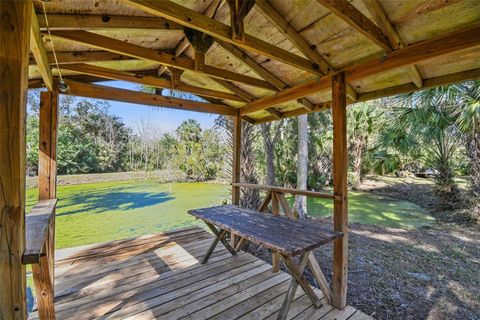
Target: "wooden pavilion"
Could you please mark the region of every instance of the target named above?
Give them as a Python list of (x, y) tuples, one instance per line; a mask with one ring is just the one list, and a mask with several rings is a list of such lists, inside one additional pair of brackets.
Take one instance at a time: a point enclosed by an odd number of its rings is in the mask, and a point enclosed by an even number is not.
[[(297, 293), (288, 317), (298, 319), (368, 319), (366, 315), (347, 306), (347, 283), (348, 241), (346, 109), (348, 104), (479, 78), (480, 74), (480, 1), (476, 0), (208, 0), (84, 0), (2, 0), (0, 7), (0, 319), (23, 319), (27, 318), (25, 266), (31, 263), (37, 294), (39, 319), (55, 319), (55, 307), (59, 318), (125, 318), (130, 315), (120, 307), (135, 308), (137, 318), (209, 318), (230, 319), (239, 317), (257, 319), (272, 317), (277, 312), (285, 274), (281, 273), (276, 277), (252, 257), (242, 254), (231, 258), (230, 267), (212, 277), (229, 276), (245, 279), (239, 268), (253, 262), (259, 269), (251, 274), (258, 281), (266, 281), (277, 288), (277, 297), (270, 291), (260, 296), (261, 289), (231, 293), (236, 298), (229, 302), (206, 294), (200, 298), (192, 293), (178, 298), (181, 278), (211, 272), (194, 264), (201, 244), (210, 236), (203, 231), (192, 229), (113, 242), (83, 249), (57, 258), (56, 291), (54, 295), (54, 235), (56, 196), (56, 147), (58, 94), (63, 94), (225, 115), (233, 118), (234, 147), (233, 151), (232, 204), (239, 204), (240, 193), (240, 148), (242, 121), (256, 124), (331, 109), (333, 115), (334, 157), (334, 194), (316, 194), (334, 202), (334, 229), (344, 235), (334, 240), (334, 263), (330, 297), (325, 308), (315, 309)], [(39, 203), (25, 219), (25, 122), (27, 89), (41, 87), (48, 89), (41, 93), (39, 167)], [(140, 255), (148, 261), (153, 272), (166, 269), (176, 290), (164, 295), (169, 298), (168, 313), (161, 307), (167, 304), (139, 301), (143, 308), (136, 310), (132, 301), (121, 301), (126, 293), (114, 293), (139, 262), (131, 259)], [(122, 80), (159, 88), (156, 95), (100, 85), (104, 80)], [(89, 294), (103, 295), (103, 313), (88, 314), (91, 301), (82, 309), (79, 300)], [(107, 278), (115, 270), (123, 270), (107, 286), (107, 293), (89, 287), (103, 272)], [(200, 99), (188, 100), (161, 95), (162, 88), (192, 93)], [(294, 190), (268, 189), (280, 203), (282, 194)], [(214, 265), (226, 251), (215, 249), (212, 260)], [(186, 253), (170, 264), (174, 248)], [(228, 282), (240, 291), (246, 283)], [(180, 276), (174, 272), (186, 264)], [(149, 282), (139, 280), (133, 282), (147, 286)], [(161, 261), (157, 261), (161, 253), (168, 253)], [(78, 284), (88, 282), (87, 290)]]

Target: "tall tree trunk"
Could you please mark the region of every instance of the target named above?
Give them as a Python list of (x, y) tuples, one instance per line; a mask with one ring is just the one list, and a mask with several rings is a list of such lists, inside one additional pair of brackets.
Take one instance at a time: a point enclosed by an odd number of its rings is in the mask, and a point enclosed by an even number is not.
[(275, 169), (274, 162), (274, 143), (278, 136), (279, 131), (280, 133), (281, 126), (277, 126), (275, 135), (272, 136), (272, 132), (271, 131), (272, 127), (272, 123), (265, 123), (260, 126), (261, 130), (261, 134), (263, 139), (263, 144), (266, 160), (267, 185), (276, 185)]
[[(258, 177), (256, 169), (256, 165), (255, 156), (253, 150), (253, 142), (255, 138), (255, 127), (252, 125), (244, 121), (242, 125), (241, 158), (241, 181), (247, 183), (258, 184)], [(258, 189), (244, 188), (241, 191), (240, 206), (245, 208), (256, 209), (260, 206), (261, 200)]]
[[(308, 115), (302, 115), (298, 117), (298, 150), (297, 173), (297, 189), (307, 189), (308, 153)], [(305, 218), (307, 214), (307, 198), (304, 196), (296, 196), (295, 205), (294, 211), (297, 213), (300, 218)]]

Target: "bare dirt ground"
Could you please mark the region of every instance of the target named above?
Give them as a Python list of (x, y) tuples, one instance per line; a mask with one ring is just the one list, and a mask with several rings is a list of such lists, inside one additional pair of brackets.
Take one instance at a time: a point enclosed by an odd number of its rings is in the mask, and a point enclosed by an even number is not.
[[(443, 219), (438, 219), (432, 227), (406, 230), (350, 223), (349, 254), (348, 303), (377, 319), (458, 319), (467, 320), (480, 319), (480, 227), (461, 223), (445, 223)], [(400, 183), (371, 181), (365, 184), (363, 190), (406, 200), (421, 204), (434, 214), (435, 200), (431, 192), (432, 183), (409, 183), (400, 180)], [(332, 263), (332, 244), (316, 249), (316, 256), (327, 277), (331, 281)], [(248, 251), (271, 263), (271, 254), (265, 249), (249, 245)], [(332, 228), (330, 218), (314, 218), (312, 222)], [(313, 276), (309, 275), (309, 281), (316, 286)]]

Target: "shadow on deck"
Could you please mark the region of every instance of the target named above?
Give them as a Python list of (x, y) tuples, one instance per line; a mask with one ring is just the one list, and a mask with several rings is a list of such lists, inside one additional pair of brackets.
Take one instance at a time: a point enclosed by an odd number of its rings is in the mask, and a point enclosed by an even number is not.
[[(284, 272), (272, 273), (270, 265), (251, 255), (243, 252), (233, 258), (224, 247), (218, 246), (207, 264), (201, 265), (200, 261), (214, 237), (200, 228), (188, 228), (174, 231), (88, 246), (57, 251), (55, 275), (55, 304), (57, 319), (256, 319), (275, 319), (289, 285), (290, 276)], [(336, 319), (365, 320), (371, 318), (351, 307), (340, 311), (326, 304), (317, 310), (300, 288), (299, 289), (289, 312), (289, 319)], [(36, 319), (36, 313), (32, 313), (29, 319)]]

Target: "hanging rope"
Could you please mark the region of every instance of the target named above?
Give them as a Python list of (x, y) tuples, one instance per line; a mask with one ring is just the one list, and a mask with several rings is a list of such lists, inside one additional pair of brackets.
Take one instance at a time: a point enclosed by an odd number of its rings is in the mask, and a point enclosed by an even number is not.
[(45, 6), (43, 1), (40, 1), (42, 5), (43, 12), (46, 25), (47, 31), (50, 41), (52, 48), (52, 50), (56, 67), (58, 71), (59, 79), (60, 77), (59, 89), (62, 93), (68, 91), (68, 86), (64, 80), (61, 71), (57, 57), (54, 45), (54, 42), (51, 35), (49, 24), (46, 11)]

